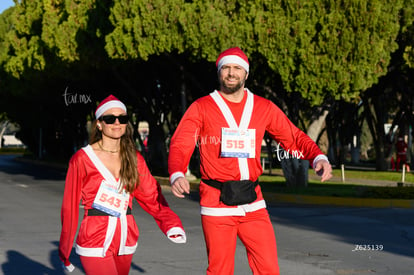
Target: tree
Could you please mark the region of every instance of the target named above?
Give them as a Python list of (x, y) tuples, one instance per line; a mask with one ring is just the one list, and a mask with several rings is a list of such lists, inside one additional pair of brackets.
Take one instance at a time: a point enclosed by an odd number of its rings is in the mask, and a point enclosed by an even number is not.
[[(332, 111), (341, 102), (354, 102), (355, 109), (361, 92), (375, 84), (379, 78), (387, 73), (387, 67), (391, 58), (391, 53), (397, 49), (396, 39), (399, 29), (399, 13), (402, 8), (402, 1), (277, 1), (263, 1), (264, 9), (257, 9), (254, 24), (258, 51), (262, 54), (272, 70), (280, 74), (284, 89), (290, 92), (297, 92), (313, 106), (324, 105), (325, 109), (316, 108), (316, 120), (326, 114), (326, 110)], [(339, 115), (334, 124), (326, 124), (330, 141), (330, 146), (336, 146), (336, 137), (339, 133), (342, 149), (349, 143), (348, 130), (356, 127), (346, 128), (348, 131), (338, 132), (342, 121), (353, 122), (345, 116), (350, 113), (342, 111), (334, 112), (330, 117)], [(293, 175), (303, 174), (298, 169), (296, 164), (284, 165), (291, 168)], [(298, 117), (300, 108), (295, 107), (290, 111), (291, 118)], [(319, 137), (321, 131), (308, 128), (307, 132)], [(336, 159), (339, 163), (345, 159), (343, 155)], [(311, 127), (317, 125), (311, 121), (307, 124)], [(294, 180), (298, 182), (304, 182), (299, 179)]]
[[(92, 66), (79, 66), (79, 63), (68, 63), (63, 59), (57, 46), (67, 47), (64, 43), (52, 45), (48, 36), (48, 28), (54, 29), (54, 35), (64, 37), (66, 34), (59, 33), (56, 26), (53, 22), (63, 22), (63, 19), (53, 21), (53, 15), (50, 11), (52, 4), (56, 8), (62, 6), (62, 2), (54, 1), (38, 1), (21, 1), (15, 5), (10, 17), (8, 32), (4, 36), (2, 62), (4, 80), (1, 86), (1, 96), (7, 99), (7, 103), (4, 107), (8, 114), (22, 126), (21, 134), (22, 139), (35, 154), (36, 156), (41, 157), (46, 153), (65, 158), (71, 155), (76, 145), (84, 142), (85, 129), (81, 124), (85, 122), (88, 111), (84, 106), (77, 106), (76, 111), (72, 111), (74, 106), (67, 106), (64, 94), (69, 84), (71, 90), (75, 87), (79, 89), (87, 89), (91, 86), (85, 79), (93, 83), (96, 73), (90, 74)], [(96, 102), (90, 102), (89, 106)]]
[[(360, 92), (365, 90), (377, 82), (379, 77), (386, 74), (388, 65), (391, 58), (390, 54), (397, 49), (396, 39), (399, 29), (399, 13), (402, 8), (403, 1), (281, 1), (277, 3), (265, 1), (265, 8), (257, 14), (255, 24), (257, 35), (258, 51), (264, 55), (271, 68), (280, 73), (285, 88), (289, 91), (297, 91), (314, 105), (321, 105), (326, 98), (339, 99), (350, 101), (358, 98)], [(277, 28), (273, 26), (282, 26)]]
[[(399, 31), (396, 40), (398, 44), (398, 50), (393, 53), (390, 64), (387, 69), (387, 74), (380, 79), (379, 83), (364, 91), (361, 95), (364, 106), (364, 115), (372, 135), (376, 154), (376, 166), (377, 170), (385, 170), (389, 168), (389, 162), (391, 153), (390, 149), (393, 145), (394, 140), (392, 135), (386, 135), (383, 124), (391, 122), (393, 126), (391, 133), (396, 125), (408, 134), (408, 127), (414, 125), (414, 120), (412, 116), (414, 89), (412, 79), (414, 71), (409, 68), (410, 64), (407, 54), (413, 42), (411, 32), (414, 20), (414, 1), (410, 0), (405, 0), (403, 3), (404, 8), (400, 10), (399, 17)], [(396, 114), (394, 119), (390, 118), (388, 114)]]

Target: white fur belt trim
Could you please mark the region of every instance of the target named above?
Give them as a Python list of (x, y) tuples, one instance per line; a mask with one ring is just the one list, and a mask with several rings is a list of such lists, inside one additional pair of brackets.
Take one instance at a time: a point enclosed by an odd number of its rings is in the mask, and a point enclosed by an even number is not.
[(236, 207), (209, 207), (201, 206), (201, 215), (212, 216), (245, 216), (247, 212), (252, 212), (256, 211), (260, 209), (266, 208), (266, 204), (264, 200), (259, 201), (248, 204), (240, 205)]

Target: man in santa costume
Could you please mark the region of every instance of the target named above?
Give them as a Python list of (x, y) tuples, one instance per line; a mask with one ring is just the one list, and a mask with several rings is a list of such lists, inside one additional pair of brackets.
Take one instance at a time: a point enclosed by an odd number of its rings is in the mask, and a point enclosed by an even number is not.
[(287, 151), (310, 161), (314, 169), (321, 177), (321, 181), (325, 181), (332, 177), (332, 169), (327, 158), (310, 138), (295, 126), (277, 106), (268, 100), (253, 94), (244, 86), (249, 73), (249, 60), (239, 47), (227, 49), (219, 55), (216, 63), (220, 86), (219, 90), (197, 100), (189, 107), (179, 124), (171, 140), (168, 163), (173, 195), (183, 199), (185, 193), (190, 193), (190, 186), (185, 177), (190, 158), (196, 145), (199, 147), (201, 180), (199, 190), (200, 194), (201, 218), (208, 255), (208, 263), (207, 274), (229, 275), (234, 273), (234, 259), (237, 237), (242, 241), (246, 248), (249, 264), (254, 274), (279, 274), (275, 234), (269, 217), (258, 180), (263, 171), (260, 160), (261, 145), (265, 131)]
[(136, 149), (132, 138), (133, 130), (132, 126), (128, 121), (126, 105), (111, 95), (100, 103), (95, 112), (96, 119), (93, 123), (91, 131), (90, 144), (75, 153), (69, 163), (66, 179), (61, 211), (62, 228), (59, 245), (59, 255), (65, 270), (71, 272), (74, 268), (69, 259), (78, 226), (79, 209), (80, 200), (85, 210), (76, 241), (75, 248), (86, 274), (113, 275), (128, 275), (133, 255), (137, 247), (139, 234), (137, 225), (131, 212), (133, 197), (137, 200), (141, 207), (153, 217), (161, 230), (170, 240), (176, 243), (186, 243), (186, 236), (180, 219), (169, 207), (161, 191), (160, 186), (151, 174), (142, 156)]

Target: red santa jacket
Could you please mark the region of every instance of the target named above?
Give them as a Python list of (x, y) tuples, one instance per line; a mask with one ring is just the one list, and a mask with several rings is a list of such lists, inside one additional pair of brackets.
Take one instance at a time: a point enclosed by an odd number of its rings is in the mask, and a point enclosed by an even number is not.
[[(81, 224), (76, 242), (76, 252), (80, 255), (87, 256), (104, 257), (114, 235), (121, 234), (121, 242), (118, 255), (134, 253), (137, 247), (138, 235), (138, 229), (133, 215), (124, 215), (118, 218), (113, 216), (87, 216), (87, 210), (91, 208), (100, 185), (103, 180), (115, 180), (112, 175), (106, 168), (93, 151), (92, 147), (88, 145), (74, 155), (69, 162), (61, 211), (62, 228), (59, 246), (59, 256), (66, 266), (70, 265), (69, 258), (78, 226), (79, 208), (80, 200), (84, 206), (85, 214)], [(139, 175), (139, 186), (129, 197), (128, 207), (132, 208), (132, 198), (134, 197), (145, 211), (152, 215), (162, 232), (169, 237), (173, 235), (182, 235), (182, 238), (169, 238), (176, 243), (185, 242), (186, 237), (180, 219), (169, 207), (161, 191), (160, 186), (151, 174), (141, 154), (137, 151), (137, 167)]]
[[(187, 110), (179, 124), (171, 140), (168, 163), (171, 182), (186, 172), (189, 161), (196, 145), (198, 146), (200, 154), (200, 170), (202, 178), (224, 181), (247, 179), (255, 182), (263, 172), (260, 159), (261, 145), (266, 130), (280, 147), (300, 158), (312, 161), (322, 158), (327, 159), (312, 139), (296, 127), (276, 105), (267, 99), (254, 95), (246, 89), (245, 95), (241, 103), (233, 103), (224, 99), (217, 91), (195, 101)], [(237, 127), (245, 127), (249, 129), (255, 129), (255, 157), (244, 159), (233, 157), (220, 157), (221, 143), (221, 131), (223, 127), (228, 128), (231, 121), (228, 117), (232, 115)], [(251, 204), (247, 205), (230, 207), (225, 205), (219, 201), (219, 190), (200, 182), (201, 213), (205, 215), (243, 215), (247, 212), (254, 211), (265, 206), (260, 186), (256, 186), (257, 200)], [(225, 107), (219, 107), (220, 103)]]

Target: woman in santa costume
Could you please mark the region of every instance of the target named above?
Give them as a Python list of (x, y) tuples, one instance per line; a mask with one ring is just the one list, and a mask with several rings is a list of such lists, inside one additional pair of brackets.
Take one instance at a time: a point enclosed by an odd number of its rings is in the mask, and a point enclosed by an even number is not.
[(133, 198), (135, 198), (143, 209), (153, 216), (161, 231), (172, 241), (176, 243), (186, 243), (186, 235), (179, 217), (170, 209), (162, 193), (159, 185), (150, 172), (141, 154), (136, 150), (132, 137), (133, 129), (128, 120), (126, 105), (111, 95), (100, 103), (95, 112), (96, 119), (93, 123), (90, 144), (75, 153), (70, 161), (67, 174), (61, 212), (62, 228), (59, 245), (59, 256), (66, 270), (72, 272), (74, 268), (69, 259), (78, 226), (79, 206), (81, 200), (85, 211), (76, 241), (75, 248), (86, 274), (113, 275), (128, 274), (133, 256), (138, 244), (138, 228), (131, 211)]
[(190, 191), (189, 183), (184, 176), (191, 156), (197, 144), (200, 154), (200, 170), (202, 179), (200, 185), (200, 199), (202, 223), (208, 256), (208, 264), (207, 274), (232, 275), (234, 271), (234, 260), (237, 237), (242, 241), (246, 248), (249, 264), (254, 274), (279, 274), (275, 234), (269, 217), (258, 180), (263, 171), (260, 159), (261, 145), (265, 131), (287, 151), (296, 157), (310, 160), (316, 172), (321, 175), (321, 181), (331, 178), (332, 169), (327, 158), (310, 138), (295, 126), (277, 106), (270, 101), (254, 94), (244, 87), (249, 71), (249, 63), (247, 57), (239, 47), (228, 49), (220, 54), (216, 62), (221, 89), (195, 101), (188, 109), (179, 124), (171, 140), (168, 163), (173, 195), (181, 198)]

